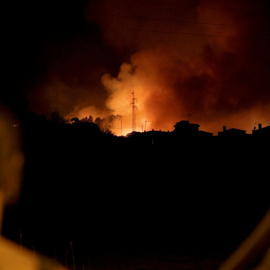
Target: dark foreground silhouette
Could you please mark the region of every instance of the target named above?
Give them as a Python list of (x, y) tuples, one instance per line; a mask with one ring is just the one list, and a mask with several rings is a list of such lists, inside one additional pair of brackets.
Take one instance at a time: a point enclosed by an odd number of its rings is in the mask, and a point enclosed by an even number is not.
[(173, 134), (169, 137), (162, 133), (133, 134), (127, 138), (118, 137), (102, 132), (94, 123), (75, 123), (71, 124), (57, 123), (33, 115), (21, 124), (25, 157), (24, 178), (20, 197), (16, 205), (6, 208), (2, 235), (28, 248), (57, 259), (65, 265), (72, 267), (74, 256), (78, 267), (88, 266), (90, 259), (118, 254), (141, 254), (167, 254), (175, 251), (178, 255), (187, 252), (198, 258), (199, 254), (220, 254), (211, 256), (213, 264), (221, 263), (250, 233), (262, 218), (270, 206), (268, 190), (269, 142), (268, 137), (249, 136), (232, 137), (224, 136), (180, 136)]

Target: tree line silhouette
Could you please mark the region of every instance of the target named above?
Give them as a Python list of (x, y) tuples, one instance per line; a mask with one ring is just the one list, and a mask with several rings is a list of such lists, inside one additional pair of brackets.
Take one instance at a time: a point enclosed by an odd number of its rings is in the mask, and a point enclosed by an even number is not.
[[(76, 117), (69, 119), (67, 119), (61, 115), (59, 111), (56, 108), (51, 114), (50, 119), (48, 119), (43, 115), (37, 115), (33, 113), (26, 113), (23, 122), (34, 125), (50, 123), (62, 125), (70, 125), (74, 124), (76, 125), (85, 123), (85, 127), (90, 127), (90, 124), (94, 129), (94, 124), (99, 128), (101, 132), (108, 134), (114, 135), (112, 131), (115, 121), (120, 120), (122, 116), (120, 115), (110, 115), (104, 118), (98, 117), (94, 119), (92, 115), (89, 115), (89, 117), (84, 117), (80, 119)], [(181, 136), (213, 136), (213, 133), (199, 130), (200, 125), (191, 123), (189, 120), (181, 120), (174, 125), (175, 129), (171, 132), (159, 131), (155, 130), (140, 132), (135, 131), (129, 134), (125, 137), (129, 137), (139, 133), (160, 134), (170, 134)], [(262, 136), (270, 136), (270, 126), (262, 127), (262, 124), (258, 124), (258, 127), (254, 126), (252, 133), (246, 133), (246, 130), (234, 128), (227, 129), (227, 127), (223, 125), (223, 130), (218, 132), (217, 136), (249, 136), (253, 135)], [(89, 125), (86, 125), (87, 122)]]

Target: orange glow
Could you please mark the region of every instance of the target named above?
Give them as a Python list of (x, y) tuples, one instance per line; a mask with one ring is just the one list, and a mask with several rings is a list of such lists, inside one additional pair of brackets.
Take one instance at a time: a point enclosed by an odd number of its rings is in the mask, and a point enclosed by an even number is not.
[[(252, 4), (247, 5), (246, 9), (241, 9), (232, 1), (214, 1), (210, 0), (204, 5), (191, 4), (175, 10), (177, 6), (167, 4), (168, 11), (165, 15), (162, 5), (158, 5), (152, 18), (142, 6), (134, 4), (132, 10), (121, 2), (117, 2), (112, 6), (108, 0), (102, 0), (97, 4), (93, 4), (89, 10), (88, 18), (96, 20), (102, 30), (104, 41), (115, 49), (129, 48), (131, 53), (130, 61), (120, 64), (118, 76), (112, 76), (108, 73), (101, 76), (101, 82), (107, 93), (105, 104), (106, 108), (99, 111), (95, 105), (75, 108), (72, 113), (84, 117), (90, 114), (103, 117), (113, 114), (123, 116), (122, 121), (118, 120), (114, 122), (113, 132), (118, 135), (130, 133), (132, 126), (131, 92), (135, 92), (137, 100), (136, 121), (136, 130), (141, 131), (145, 129), (145, 122), (149, 120), (147, 130), (153, 129), (166, 131), (173, 130), (173, 125), (178, 121), (189, 118), (193, 122), (201, 125), (201, 129), (215, 134), (222, 129), (223, 125), (246, 130), (249, 134), (259, 121), (264, 125), (270, 125), (270, 96), (268, 91), (270, 84), (268, 73), (268, 61), (263, 49), (268, 47), (267, 42), (258, 42), (249, 30), (254, 24), (254, 18), (247, 13), (256, 10), (257, 6)], [(110, 16), (96, 16), (105, 10)], [(126, 31), (123, 26), (124, 22), (130, 30)], [(146, 20), (133, 20), (137, 18), (149, 18)]]
[[(219, 66), (225, 56), (230, 59), (230, 54), (229, 56), (206, 49), (198, 58), (186, 58), (176, 51), (168, 51), (162, 48), (155, 50), (145, 50), (135, 54), (131, 58), (130, 63), (122, 63), (118, 76), (114, 78), (108, 74), (103, 75), (101, 79), (103, 85), (108, 92), (109, 97), (106, 102), (107, 111), (97, 110), (93, 105), (76, 111), (79, 118), (91, 115), (95, 117), (105, 117), (111, 114), (122, 116), (122, 120), (118, 119), (113, 124), (112, 132), (117, 135), (125, 135), (132, 132), (132, 94), (134, 90), (136, 101), (136, 131), (141, 132), (145, 130), (145, 122), (147, 131), (153, 129), (167, 131), (172, 131), (175, 123), (181, 120), (189, 118), (193, 122), (200, 124), (202, 130), (217, 134), (224, 125), (245, 130), (250, 134), (256, 123), (261, 122), (265, 125), (270, 125), (270, 120), (266, 118), (270, 111), (268, 103), (255, 106), (252, 99), (245, 101), (246, 92), (237, 92), (225, 87), (227, 78), (222, 79), (224, 66), (219, 72)], [(253, 95), (253, 88), (246, 90), (249, 95)], [(232, 72), (231, 76), (235, 81), (239, 80)], [(215, 63), (207, 63), (208, 58)], [(247, 107), (245, 102), (249, 103), (253, 106)], [(230, 65), (226, 71), (230, 72)], [(231, 85), (232, 89), (236, 87)]]
[[(122, 122), (123, 130), (123, 135), (131, 131), (131, 94), (133, 90), (137, 99), (136, 121), (137, 131), (144, 130), (145, 121), (149, 121), (147, 129), (173, 130), (173, 125), (178, 121), (190, 117), (192, 121), (200, 124), (203, 130), (215, 133), (221, 130), (222, 126), (226, 125), (237, 128), (247, 130), (247, 134), (251, 132), (256, 122), (264, 121), (265, 126), (269, 124), (269, 119), (264, 119), (265, 112), (269, 111), (269, 107), (265, 106), (263, 112), (262, 107), (245, 108), (238, 93), (232, 93), (231, 101), (223, 91), (226, 90), (220, 83), (220, 78), (221, 74), (218, 74), (214, 67), (205, 65), (204, 55), (196, 59), (186, 59), (175, 52), (158, 49), (160, 50), (143, 51), (132, 56), (130, 64), (124, 62), (116, 79), (107, 74), (102, 77), (102, 82), (109, 93), (109, 98), (107, 101), (108, 108), (116, 114), (125, 116)], [(216, 57), (215, 61), (221, 61), (219, 58), (224, 56), (213, 53), (213, 57)]]

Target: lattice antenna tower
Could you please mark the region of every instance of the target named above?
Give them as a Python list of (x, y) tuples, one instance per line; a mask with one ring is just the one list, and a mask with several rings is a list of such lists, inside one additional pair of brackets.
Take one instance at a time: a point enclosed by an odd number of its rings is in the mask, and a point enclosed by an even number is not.
[(132, 108), (132, 132), (136, 131), (136, 107), (137, 109), (136, 102), (135, 94), (136, 93), (132, 92), (132, 104), (131, 102)]

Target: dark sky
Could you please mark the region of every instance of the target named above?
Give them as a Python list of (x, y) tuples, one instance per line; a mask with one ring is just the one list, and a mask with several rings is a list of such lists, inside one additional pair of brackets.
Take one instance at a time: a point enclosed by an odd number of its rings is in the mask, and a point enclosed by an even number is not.
[(219, 1), (204, 0), (180, 1), (140, 1), (106, 0), (52, 1), (17, 1), (4, 3), (2, 10), (2, 67), (3, 83), (0, 97), (15, 110), (28, 109), (37, 113), (49, 115), (56, 107), (64, 116), (70, 117), (99, 116), (103, 117), (113, 113), (127, 116), (124, 125), (129, 127), (131, 92), (135, 91), (138, 101), (137, 126), (149, 120), (149, 127), (159, 129), (171, 129), (175, 123), (191, 114), (191, 120), (201, 124), (202, 129), (209, 131), (216, 131), (224, 125), (250, 130), (256, 124), (270, 125), (270, 98), (269, 5), (266, 0), (254, 1), (247, 0)]
[[(123, 115), (124, 134), (131, 130), (131, 94), (134, 90), (137, 100), (137, 127), (148, 121), (148, 128), (167, 130), (172, 129), (175, 122), (185, 119), (190, 115), (190, 121), (201, 124), (201, 129), (210, 132), (221, 131), (223, 126), (247, 129), (248, 133), (257, 124), (270, 125), (270, 20), (270, 9), (268, 0), (253, 1), (249, 0), (155, 0), (78, 0), (74, 1), (54, 0), (7, 1), (2, 4), (1, 59), (2, 83), (0, 99), (9, 105), (17, 114), (27, 109), (48, 116), (56, 108), (66, 117), (84, 117), (90, 115), (104, 117), (114, 113)], [(45, 167), (44, 182), (50, 173)], [(45, 157), (44, 162), (39, 166), (47, 166)], [(66, 146), (70, 141), (62, 148), (68, 150)], [(140, 167), (137, 174), (141, 174)]]
[[(5, 85), (4, 96), (14, 102), (12, 93), (21, 94), (28, 102), (29, 108), (40, 113), (49, 113), (53, 108), (57, 107), (64, 114), (71, 109), (70, 106), (75, 106), (77, 102), (76, 98), (83, 100), (87, 90), (100, 81), (92, 78), (100, 76), (106, 70), (106, 66), (111, 66), (110, 61), (106, 61), (110, 54), (110, 49), (103, 44), (101, 38), (101, 34), (97, 26), (93, 23), (86, 22), (84, 18), (84, 13), (85, 1), (23, 1), (25, 2), (17, 1), (18, 2), (5, 4), (5, 20), (4, 29), (5, 27), (4, 49)], [(101, 87), (100, 99), (104, 99), (104, 92)], [(102, 100), (96, 99), (97, 102), (102, 104)], [(69, 89), (67, 92), (60, 87)], [(91, 97), (97, 95), (89, 93)], [(78, 87), (83, 89), (78, 90)]]

